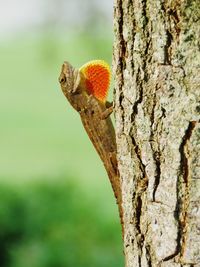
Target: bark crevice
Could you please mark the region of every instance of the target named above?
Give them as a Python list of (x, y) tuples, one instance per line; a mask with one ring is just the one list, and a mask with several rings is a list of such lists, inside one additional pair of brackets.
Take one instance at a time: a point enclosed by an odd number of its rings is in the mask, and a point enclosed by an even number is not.
[(154, 183), (154, 187), (152, 197), (153, 195), (153, 201), (156, 201), (156, 197), (155, 197), (158, 186), (159, 186), (161, 174), (161, 163), (160, 158), (161, 160), (161, 155), (159, 151), (158, 152), (156, 151), (154, 152), (153, 153), (153, 157), (156, 167), (155, 179)]
[(175, 256), (179, 255), (180, 259), (180, 263), (181, 262), (184, 255), (187, 239), (188, 221), (188, 209), (190, 202), (190, 184), (191, 182), (189, 160), (190, 162), (190, 157), (189, 144), (192, 134), (197, 122), (196, 121), (193, 121), (189, 122), (188, 127), (185, 132), (185, 134), (182, 139), (182, 142), (179, 149), (180, 153), (180, 171), (179, 178), (177, 181), (177, 204), (175, 214), (175, 216), (178, 220), (178, 226), (177, 243), (177, 247), (176, 251)]

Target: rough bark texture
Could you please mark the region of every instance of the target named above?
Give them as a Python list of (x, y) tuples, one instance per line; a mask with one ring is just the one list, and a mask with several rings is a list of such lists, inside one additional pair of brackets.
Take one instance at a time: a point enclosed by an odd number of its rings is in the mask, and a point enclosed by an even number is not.
[(142, 0), (116, 0), (114, 6), (114, 26), (115, 34), (113, 68), (115, 83), (116, 127), (119, 168), (121, 179), (124, 222), (124, 250), (126, 261), (126, 267), (166, 266), (200, 266), (200, 127), (199, 122), (200, 114), (200, 0)]

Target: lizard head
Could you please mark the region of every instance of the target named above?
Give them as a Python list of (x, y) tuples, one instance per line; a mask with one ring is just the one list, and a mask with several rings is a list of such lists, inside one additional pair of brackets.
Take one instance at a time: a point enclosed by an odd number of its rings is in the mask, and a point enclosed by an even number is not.
[(81, 79), (80, 75), (79, 70), (74, 69), (71, 64), (65, 61), (62, 66), (61, 73), (59, 77), (59, 82), (60, 82), (63, 93), (67, 96), (70, 94), (74, 94), (78, 93), (79, 83), (80, 85)]

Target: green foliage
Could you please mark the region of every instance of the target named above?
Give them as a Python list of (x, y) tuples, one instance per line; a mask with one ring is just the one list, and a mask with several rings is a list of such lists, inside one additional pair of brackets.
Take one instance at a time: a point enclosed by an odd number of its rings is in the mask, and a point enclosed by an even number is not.
[(1, 185), (0, 194), (0, 266), (5, 267), (56, 267), (77, 266), (81, 267), (104, 266), (122, 266), (122, 249), (120, 246), (120, 226), (107, 216), (101, 217), (101, 210), (96, 208), (99, 206), (96, 200), (86, 195), (72, 183), (65, 183), (60, 181), (58, 182), (36, 183), (31, 186), (24, 186), (23, 188)]

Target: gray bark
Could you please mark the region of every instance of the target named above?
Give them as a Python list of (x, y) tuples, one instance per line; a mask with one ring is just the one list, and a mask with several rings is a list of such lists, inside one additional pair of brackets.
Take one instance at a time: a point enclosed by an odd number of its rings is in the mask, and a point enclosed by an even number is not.
[(115, 34), (113, 64), (113, 70), (115, 81), (115, 110), (119, 168), (122, 191), (122, 199), (124, 222), (124, 248), (126, 267), (133, 267), (160, 266), (164, 267), (177, 266), (200, 266), (200, 127), (199, 122), (200, 114), (200, 0), (165, 0), (115, 0), (114, 9), (114, 30)]

